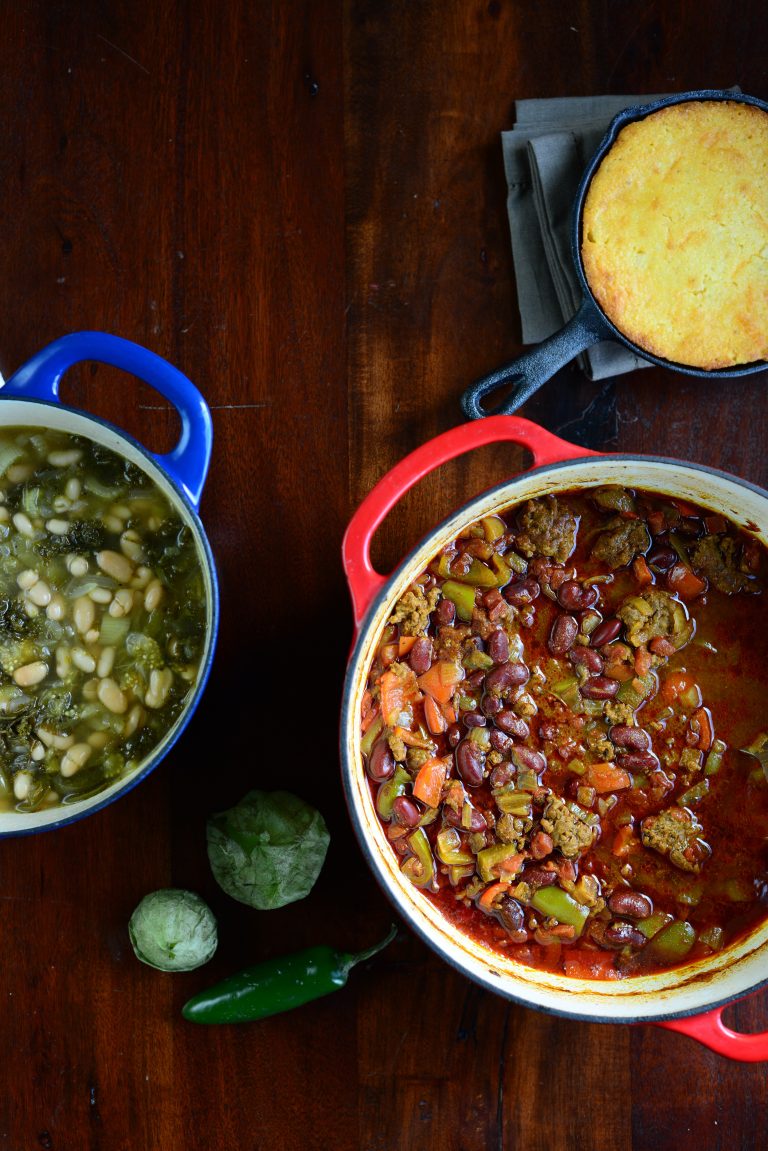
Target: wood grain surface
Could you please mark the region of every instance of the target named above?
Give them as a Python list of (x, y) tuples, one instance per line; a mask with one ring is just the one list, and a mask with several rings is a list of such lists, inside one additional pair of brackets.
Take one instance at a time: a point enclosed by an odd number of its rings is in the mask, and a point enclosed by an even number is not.
[[(0, 0), (0, 264), (5, 285), (0, 323), (0, 367), (7, 376), (53, 338), (82, 328), (109, 331), (144, 344), (177, 365), (201, 388), (213, 412), (215, 449), (201, 511), (221, 576), (222, 627), (211, 683), (186, 733), (149, 780), (103, 812), (54, 833), (1, 841), (0, 1151), (331, 1151), (638, 1151), (764, 1148), (768, 1094), (764, 1065), (735, 1064), (669, 1031), (563, 1020), (497, 999), (456, 974), (404, 927), (385, 954), (353, 973), (346, 990), (291, 1014), (241, 1028), (196, 1028), (179, 1016), (188, 995), (254, 961), (320, 942), (361, 949), (384, 934), (393, 914), (363, 862), (344, 805), (339, 775), (338, 716), (352, 623), (339, 553), (344, 526), (375, 481), (409, 451), (462, 420), (458, 397), (471, 380), (521, 351), (499, 140), (519, 98), (730, 87), (768, 98), (765, 4), (678, 0), (426, 0), (386, 3), (382, 0)], [(714, 465), (768, 486), (768, 375), (715, 384), (656, 369), (593, 384), (567, 366), (526, 405), (523, 414), (576, 443), (599, 449), (657, 453)], [(310, 897), (279, 911), (255, 912), (227, 898), (212, 880), (205, 849), (205, 818), (255, 787), (292, 789), (323, 811), (333, 836), (326, 866)], [(202, 971), (172, 977), (137, 963), (125, 927), (141, 896), (166, 885), (198, 890), (219, 917), (220, 951)], [(378, 533), (373, 559), (385, 572), (447, 511), (525, 465), (520, 450), (496, 446), (444, 466), (405, 498)], [(63, 398), (115, 422), (157, 451), (175, 443), (179, 420), (166, 402), (143, 384), (90, 363), (68, 374)], [(747, 1031), (768, 1027), (768, 996), (760, 994), (728, 1011), (733, 1024)]]

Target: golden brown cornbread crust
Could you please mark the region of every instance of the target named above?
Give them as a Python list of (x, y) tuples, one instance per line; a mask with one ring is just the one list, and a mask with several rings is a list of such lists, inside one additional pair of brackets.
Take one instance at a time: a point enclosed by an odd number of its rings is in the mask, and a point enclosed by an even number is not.
[(595, 298), (618, 329), (640, 347), (661, 358), (703, 369), (727, 368), (768, 358), (768, 115), (759, 108), (738, 102), (709, 100), (669, 106), (623, 128), (590, 183), (583, 211), (581, 253), (586, 277)]

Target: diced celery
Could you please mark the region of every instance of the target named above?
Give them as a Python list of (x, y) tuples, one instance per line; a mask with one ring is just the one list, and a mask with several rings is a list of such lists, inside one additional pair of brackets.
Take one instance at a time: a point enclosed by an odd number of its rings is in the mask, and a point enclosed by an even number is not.
[(130, 626), (130, 620), (124, 617), (118, 617), (112, 616), (106, 611), (102, 616), (100, 627), (99, 642), (105, 646), (116, 646), (122, 643), (128, 633)]
[(506, 526), (503, 520), (499, 516), (491, 515), (482, 518), (481, 522), (484, 534), (486, 540), (491, 543), (500, 538), (506, 533)]
[(466, 866), (470, 864), (474, 865), (474, 856), (462, 846), (461, 836), (458, 830), (453, 828), (446, 828), (439, 832), (436, 839), (436, 854), (442, 863), (451, 866)]
[(706, 758), (704, 766), (705, 776), (710, 776), (717, 773), (722, 765), (724, 754), (727, 749), (726, 743), (720, 739), (715, 739)]
[(723, 929), (718, 926), (713, 926), (700, 933), (699, 937), (699, 941), (714, 951), (718, 951), (722, 948), (724, 940), (724, 934)]
[(376, 739), (382, 730), (383, 726), (383, 717), (379, 714), (372, 722), (362, 738), (361, 743), (361, 751), (365, 756), (369, 755)]
[(659, 910), (654, 912), (644, 920), (640, 920), (636, 924), (637, 929), (648, 939), (653, 938), (663, 927), (672, 922), (674, 917), (670, 914)]
[(391, 820), (394, 800), (399, 796), (405, 794), (407, 785), (411, 779), (406, 771), (398, 765), (393, 776), (380, 785), (376, 794), (376, 808), (379, 815), (383, 820), (387, 821)]
[(694, 806), (698, 803), (708, 794), (710, 786), (709, 779), (704, 778), (681, 795), (678, 799), (678, 804), (682, 807), (687, 807)]
[[(486, 883), (499, 877), (499, 873), (503, 870), (500, 865), (519, 854), (517, 849), (514, 845), (504, 844), (497, 844), (483, 849), (477, 855), (477, 865), (481, 877)], [(508, 877), (512, 879), (512, 872), (507, 872)]]
[(511, 789), (498, 789), (492, 793), (497, 806), (502, 813), (518, 816), (525, 818), (530, 818), (532, 810), (532, 801), (530, 793)]

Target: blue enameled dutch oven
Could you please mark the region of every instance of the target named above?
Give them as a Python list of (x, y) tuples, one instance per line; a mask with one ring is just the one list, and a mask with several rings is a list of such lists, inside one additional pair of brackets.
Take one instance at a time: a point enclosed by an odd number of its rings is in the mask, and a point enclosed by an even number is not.
[[(219, 609), (218, 586), (213, 556), (198, 516), (199, 502), (209, 466), (212, 447), (212, 424), (209, 409), (199, 391), (181, 372), (154, 353), (127, 340), (99, 332), (81, 332), (65, 336), (44, 348), (20, 369), (0, 388), (0, 427), (35, 426), (85, 436), (132, 462), (153, 480), (168, 499), (192, 534), (203, 576), (206, 601), (206, 639), (197, 677), (178, 719), (154, 749), (135, 768), (98, 793), (78, 801), (28, 812), (16, 811), (0, 812), (0, 836), (19, 835), (62, 826), (104, 807), (144, 779), (177, 741), (197, 706), (210, 672), (218, 629)], [(101, 419), (61, 403), (58, 390), (65, 371), (82, 361), (95, 361), (122, 369), (146, 382), (174, 406), (181, 419), (181, 434), (174, 449), (165, 455), (154, 455), (126, 433)]]
[[(629, 123), (641, 120), (662, 108), (691, 101), (727, 101), (748, 104), (768, 113), (768, 104), (756, 98), (727, 90), (707, 89), (677, 94), (645, 105), (629, 107), (615, 117), (583, 176), (574, 204), (571, 233), (572, 256), (584, 299), (578, 311), (564, 327), (528, 352), (475, 382), (467, 388), (461, 399), (462, 408), (467, 418), (476, 419), (491, 414), (511, 414), (559, 370), (589, 346), (604, 340), (614, 340), (627, 347), (643, 360), (690, 375), (712, 378), (735, 378), (767, 369), (768, 363), (763, 360), (726, 369), (703, 370), (657, 357), (635, 344), (611, 322), (593, 295), (586, 277), (581, 256), (582, 213), (591, 180), (622, 129)], [(482, 403), (496, 391), (511, 386), (503, 402), (494, 407), (483, 407)]]

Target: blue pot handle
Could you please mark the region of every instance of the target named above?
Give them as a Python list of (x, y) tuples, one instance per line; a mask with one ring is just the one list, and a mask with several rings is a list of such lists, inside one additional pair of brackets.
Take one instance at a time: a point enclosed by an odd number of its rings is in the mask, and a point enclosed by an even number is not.
[[(532, 350), (470, 385), (461, 396), (462, 410), (469, 419), (478, 419), (488, 415), (511, 414), (562, 367), (586, 348), (598, 341), (613, 337), (613, 333), (591, 300), (586, 299), (571, 320), (552, 336), (535, 346)], [(483, 408), (480, 402), (504, 385), (512, 385), (511, 391), (503, 403), (494, 408)]]
[(122, 369), (142, 379), (173, 404), (180, 416), (182, 426), (179, 441), (170, 453), (153, 456), (166, 473), (181, 487), (197, 511), (208, 470), (212, 447), (212, 423), (209, 408), (197, 388), (180, 371), (158, 355), (135, 343), (106, 333), (85, 331), (67, 335), (53, 342), (36, 354), (3, 385), (0, 395), (59, 402), (59, 388), (62, 377), (69, 368), (80, 361), (96, 361)]

